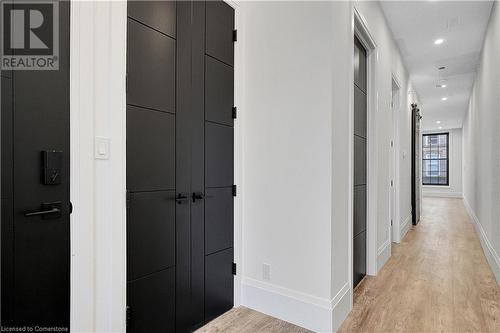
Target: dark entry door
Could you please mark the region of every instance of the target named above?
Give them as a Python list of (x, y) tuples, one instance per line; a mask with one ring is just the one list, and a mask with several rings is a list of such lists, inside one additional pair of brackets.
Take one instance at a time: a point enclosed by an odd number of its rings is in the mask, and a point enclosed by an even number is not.
[(366, 274), (366, 239), (367, 185), (367, 75), (366, 50), (355, 36), (354, 43), (354, 173), (353, 206), (353, 286), (355, 287), (362, 279)]
[(416, 103), (411, 105), (412, 123), (412, 131), (411, 142), (412, 146), (411, 175), (412, 182), (411, 183), (411, 191), (412, 213), (412, 224), (417, 225), (420, 221), (420, 208), (421, 204), (420, 187), (422, 183), (421, 174), (421, 146), (420, 139), (421, 141), (420, 124), (421, 118), (420, 111)]
[(69, 44), (69, 2), (59, 2), (59, 70), (5, 71), (1, 72), (1, 153), (2, 157), (1, 204), (1, 323), (3, 327), (48, 327), (69, 329), (70, 307), (70, 173), (69, 165), (70, 147), (69, 119), (70, 115)]
[(190, 1), (168, 2), (128, 1), (128, 52), (127, 57), (128, 77), (127, 100), (127, 188), (128, 192), (127, 249), (128, 267), (127, 278), (128, 332), (144, 332), (191, 331), (233, 307), (233, 116), (234, 10), (222, 1)]

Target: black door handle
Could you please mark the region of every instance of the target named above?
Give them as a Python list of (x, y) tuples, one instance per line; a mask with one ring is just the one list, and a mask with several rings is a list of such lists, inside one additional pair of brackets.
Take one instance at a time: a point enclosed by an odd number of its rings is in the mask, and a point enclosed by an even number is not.
[(189, 200), (189, 196), (188, 193), (181, 193), (177, 194), (177, 195), (175, 199), (178, 204), (182, 204), (181, 203)]
[(27, 217), (44, 215), (58, 213), (62, 212), (61, 211), (59, 208), (55, 208), (55, 207), (48, 210), (44, 210), (27, 212), (23, 215)]
[(55, 218), (60, 218), (61, 216), (61, 202), (52, 202), (50, 203), (42, 203), (41, 208), (40, 210), (36, 211), (29, 211), (24, 213), (25, 218), (26, 217), (31, 217), (40, 216), (44, 219)]
[(206, 195), (202, 192), (193, 192), (192, 197), (193, 202), (196, 202), (196, 200), (203, 200), (205, 196)]

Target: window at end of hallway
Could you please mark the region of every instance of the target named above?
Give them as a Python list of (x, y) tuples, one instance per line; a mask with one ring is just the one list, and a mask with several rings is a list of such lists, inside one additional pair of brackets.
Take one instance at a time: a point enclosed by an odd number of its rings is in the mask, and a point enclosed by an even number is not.
[(449, 185), (449, 133), (439, 133), (437, 134), (424, 134), (422, 144), (422, 181), (423, 185), (438, 185), (445, 186)]

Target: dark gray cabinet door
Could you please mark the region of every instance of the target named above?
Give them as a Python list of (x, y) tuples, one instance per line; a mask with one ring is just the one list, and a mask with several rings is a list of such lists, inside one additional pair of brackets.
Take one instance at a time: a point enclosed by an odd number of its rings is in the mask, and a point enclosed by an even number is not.
[[(27, 327), (33, 329), (37, 326), (44, 327), (56, 327), (69, 329), (70, 321), (70, 46), (70, 2), (55, 2), (58, 6), (59, 42), (59, 70), (42, 70), (2, 72), (2, 94), (1, 98), (2, 128), (2, 219), (1, 223), (2, 287), (2, 327)], [(49, 163), (45, 169), (44, 155), (57, 163)], [(29, 14), (27, 3), (17, 9)]]
[(178, 141), (176, 135), (177, 118), (176, 107), (176, 2), (137, 1), (128, 3), (127, 88), (127, 301), (128, 311), (127, 332), (170, 332), (176, 329), (176, 272), (180, 264), (177, 260), (177, 243), (176, 235), (178, 223), (189, 224), (187, 207), (189, 198), (186, 193), (183, 200), (179, 200), (177, 190), (176, 153)]
[(189, 332), (231, 308), (233, 303), (233, 193), (234, 137), (233, 122), (234, 92), (233, 45), (234, 10), (222, 1), (190, 1), (168, 2), (139, 1), (129, 2), (127, 66), (128, 70), (127, 101), (127, 180), (128, 202), (127, 227), (127, 304), (129, 308), (128, 332)]
[(356, 286), (366, 274), (366, 233), (367, 173), (367, 114), (366, 51), (358, 39), (355, 36), (354, 43), (354, 139), (354, 168), (353, 211), (353, 286)]
[(234, 136), (233, 123), (230, 118), (233, 101), (234, 74), (234, 45), (233, 41), (234, 19), (234, 10), (226, 3), (222, 1), (208, 1), (206, 7), (206, 40), (205, 99), (205, 189), (207, 196), (205, 206), (205, 319), (209, 320), (233, 307), (233, 278), (232, 273), (233, 251), (233, 198), (231, 194), (234, 181)]

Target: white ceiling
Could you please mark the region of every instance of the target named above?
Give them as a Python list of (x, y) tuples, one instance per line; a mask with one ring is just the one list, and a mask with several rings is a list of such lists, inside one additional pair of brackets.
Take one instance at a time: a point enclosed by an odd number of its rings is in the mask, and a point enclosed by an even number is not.
[[(421, 108), (423, 115), (423, 130), (455, 128), (462, 128), (462, 121), (466, 112), (483, 41), (492, 6), (492, 1), (381, 1), (382, 7), (411, 77), (412, 82), (421, 102)], [(441, 80), (446, 80), (447, 88), (436, 88)], [(439, 38), (446, 40), (440, 45), (434, 45), (434, 41)], [(441, 66), (446, 66), (445, 70), (437, 70)], [(447, 97), (447, 101), (442, 101), (441, 97)]]

